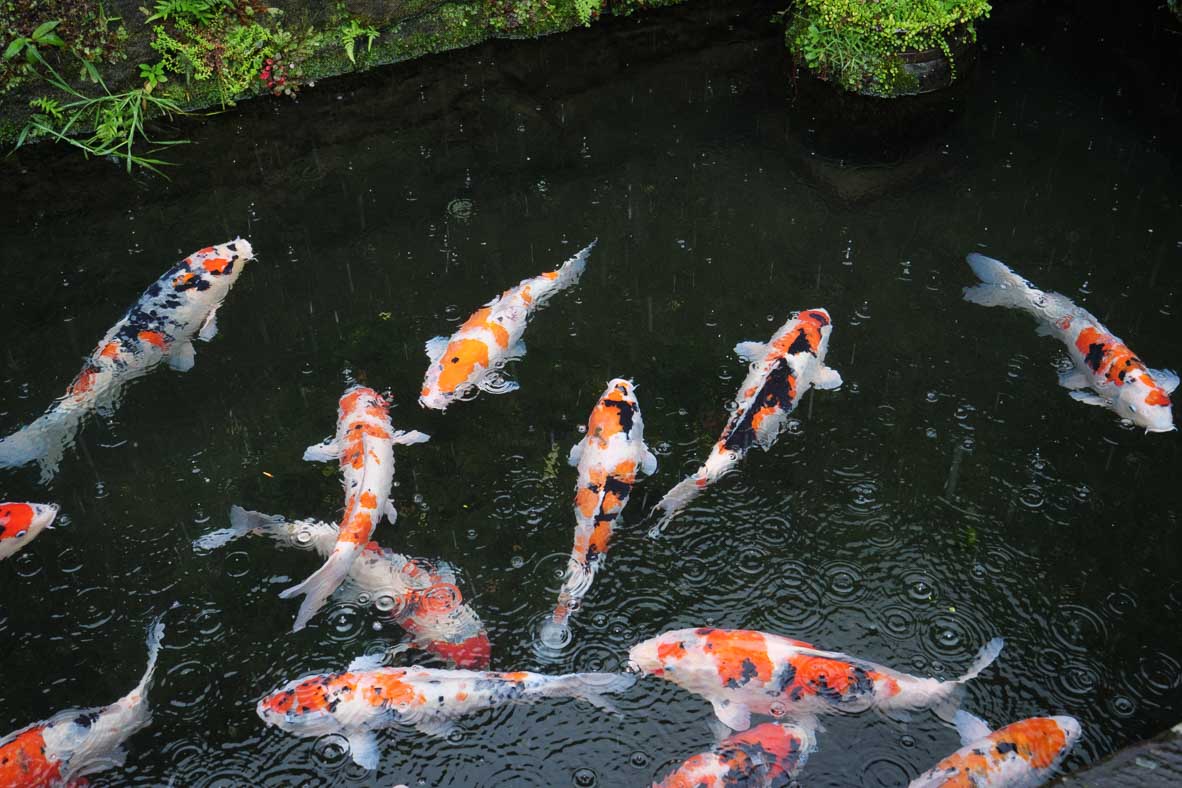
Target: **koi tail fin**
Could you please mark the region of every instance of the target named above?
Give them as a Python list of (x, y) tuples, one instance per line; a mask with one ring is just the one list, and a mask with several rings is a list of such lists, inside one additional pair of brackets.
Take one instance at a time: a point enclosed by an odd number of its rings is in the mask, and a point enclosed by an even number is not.
[(37, 462), (40, 467), (41, 474), (40, 483), (48, 483), (55, 475), (66, 446), (72, 443), (81, 417), (67, 411), (52, 409), (28, 425), (0, 441), (0, 467), (18, 467)]
[(287, 599), (302, 594), (306, 595), (293, 625), (293, 633), (302, 630), (313, 616), (319, 611), (348, 575), (354, 561), (361, 549), (359, 545), (351, 543), (338, 543), (329, 557), (321, 567), (300, 584), (286, 589), (279, 594), (280, 598)]
[(194, 549), (207, 550), (213, 550), (224, 546), (230, 542), (253, 533), (265, 534), (273, 524), (284, 523), (283, 517), (276, 515), (266, 515), (258, 512), (246, 510), (240, 506), (234, 505), (230, 507), (230, 527), (213, 531), (200, 537), (193, 542)]
[(1034, 310), (1034, 298), (1041, 292), (1003, 263), (995, 259), (976, 253), (971, 253), (966, 257), (966, 261), (980, 280), (980, 284), (964, 288), (964, 297), (967, 301), (984, 306), (1002, 306), (1021, 309), (1037, 314)]
[(570, 634), (568, 623), (571, 614), (580, 607), (583, 598), (590, 588), (600, 563), (599, 561), (583, 562), (572, 558), (569, 562), (565, 578), (552, 616), (543, 623), (538, 636), (544, 645), (553, 649), (560, 649), (569, 642)]
[(656, 522), (649, 530), (648, 536), (653, 539), (659, 538), (674, 518), (702, 493), (708, 483), (707, 478), (700, 472), (684, 479), (669, 490), (662, 499), (658, 502), (650, 513), (650, 517), (654, 516), (658, 518)]
[(603, 696), (626, 691), (636, 683), (636, 676), (623, 673), (576, 673), (552, 677), (538, 689), (537, 694), (543, 697), (580, 699), (611, 713), (619, 713), (614, 705)]
[(964, 685), (969, 681), (975, 678), (995, 661), (1004, 647), (1004, 638), (997, 637), (985, 644), (964, 674), (958, 678), (944, 684), (949, 690), (947, 696), (932, 708), (938, 717), (951, 724), (956, 725), (957, 716), (964, 693)]
[(587, 261), (591, 252), (597, 243), (597, 239), (595, 239), (569, 259), (557, 270), (558, 276), (555, 282), (558, 289), (564, 289), (578, 282), (585, 269)]
[(147, 666), (138, 685), (126, 697), (137, 702), (143, 702), (153, 681), (160, 649), (165, 630), (162, 615), (155, 618), (148, 629), (147, 644), (148, 657)]

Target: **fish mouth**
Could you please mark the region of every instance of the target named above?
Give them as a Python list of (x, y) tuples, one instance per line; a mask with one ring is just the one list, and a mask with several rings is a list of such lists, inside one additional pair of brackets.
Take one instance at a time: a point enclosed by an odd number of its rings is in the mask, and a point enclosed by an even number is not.
[(1177, 431), (1177, 427), (1173, 425), (1163, 428), (1145, 427), (1145, 434), (1154, 433), (1166, 433), (1170, 432)]

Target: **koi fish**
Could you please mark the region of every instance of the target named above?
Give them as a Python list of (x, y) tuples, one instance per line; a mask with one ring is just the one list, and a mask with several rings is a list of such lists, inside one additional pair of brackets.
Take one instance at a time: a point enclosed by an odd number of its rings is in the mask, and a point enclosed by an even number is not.
[(426, 735), (446, 737), (456, 729), (455, 719), (480, 710), (545, 698), (579, 698), (606, 709), (612, 708), (603, 695), (624, 691), (633, 685), (635, 677), (627, 674), (597, 673), (546, 675), (528, 672), (494, 672), (381, 667), (384, 655), (359, 657), (343, 672), (314, 675), (293, 681), (259, 701), (256, 710), (264, 722), (300, 736), (317, 737), (332, 733), (347, 737), (353, 760), (366, 769), (376, 769), (379, 760), (375, 731), (397, 725), (410, 725)]
[(752, 713), (777, 717), (790, 717), (815, 727), (815, 716), (828, 713), (852, 713), (874, 708), (901, 718), (909, 710), (929, 707), (950, 720), (959, 701), (961, 687), (994, 661), (1005, 643), (1000, 637), (986, 644), (965, 674), (952, 681), (916, 677), (840, 653), (820, 650), (805, 642), (756, 631), (702, 628), (672, 631), (637, 644), (630, 650), (630, 660), (645, 674), (659, 676), (710, 701), (719, 720), (733, 730), (747, 730)]
[(450, 338), (438, 336), (426, 341), (425, 351), (430, 361), (418, 402), (424, 407), (444, 411), (453, 401), (475, 398), (477, 390), (492, 394), (510, 393), (520, 387), (516, 382), (506, 380), (501, 371), (505, 364), (525, 355), (526, 349), (522, 338), (528, 319), (555, 294), (577, 283), (585, 268), (587, 259), (596, 242), (592, 242), (556, 270), (523, 281), (505, 291), (471, 315)]
[(336, 435), (305, 450), (304, 459), (310, 461), (339, 461), (346, 502), (335, 545), (323, 566), (303, 582), (279, 593), (281, 598), (290, 598), (300, 594), (306, 594), (293, 626), (293, 631), (301, 630), (348, 575), (354, 562), (372, 536), (379, 521), (384, 517), (393, 525), (397, 515), (393, 501), (389, 498), (394, 473), (393, 444), (408, 445), (427, 441), (430, 437), (418, 431), (393, 431), (387, 403), (374, 389), (353, 385), (340, 399)]
[(1072, 398), (1082, 403), (1105, 407), (1149, 432), (1167, 432), (1175, 429), (1169, 395), (1178, 387), (1179, 377), (1174, 371), (1149, 369), (1122, 341), (1114, 335), (1092, 314), (1059, 293), (1041, 291), (1001, 262), (977, 253), (971, 253), (965, 258), (982, 283), (964, 289), (964, 299), (985, 306), (1003, 306), (1022, 309), (1040, 321), (1036, 333), (1058, 339), (1067, 347), (1073, 366), (1059, 375), (1059, 384), (1068, 390)]
[(217, 333), (216, 311), (253, 254), (249, 242), (239, 238), (227, 243), (202, 249), (186, 257), (151, 285), (120, 321), (107, 332), (67, 390), (40, 418), (0, 441), (0, 467), (17, 467), (37, 461), (40, 466), (42, 484), (54, 476), (66, 446), (71, 444), (89, 411), (109, 413), (118, 405), (124, 386), (165, 361), (175, 370), (186, 372), (194, 366), (193, 337), (209, 342)]
[(663, 780), (654, 784), (652, 788), (723, 788), (730, 786), (749, 788), (769, 788), (775, 785), (784, 785), (803, 768), (809, 755), (815, 748), (815, 737), (812, 731), (799, 726), (770, 722), (730, 736), (710, 750), (690, 757)]
[(148, 630), (148, 666), (138, 685), (115, 703), (104, 707), (65, 710), (44, 721), (35, 723), (0, 739), (0, 786), (36, 786), (83, 785), (85, 776), (123, 765), (127, 753), (121, 744), (151, 722), (147, 694), (152, 682), (164, 629), (162, 620), (157, 618)]
[(28, 544), (40, 534), (42, 530), (51, 527), (60, 509), (56, 505), (28, 503), (0, 503), (0, 560), (9, 558)]
[(1071, 716), (1039, 717), (1021, 720), (993, 733), (983, 720), (962, 710), (957, 712), (955, 722), (964, 746), (910, 783), (909, 788), (1034, 788), (1047, 780), (1081, 735), (1081, 725)]
[(576, 526), (574, 544), (556, 607), (551, 617), (543, 625), (541, 635), (543, 641), (554, 646), (562, 643), (570, 613), (579, 607), (597, 572), (605, 560), (614, 524), (626, 504), (638, 472), (650, 476), (656, 469), (656, 458), (644, 443), (642, 417), (632, 381), (616, 378), (610, 382), (591, 413), (585, 437), (571, 448), (568, 461), (578, 468), (578, 481), (574, 503)]
[(739, 358), (751, 362), (750, 370), (740, 388), (728, 422), (706, 461), (695, 474), (676, 484), (652, 510), (660, 515), (649, 535), (655, 538), (696, 497), (739, 463), (753, 446), (758, 444), (765, 452), (770, 449), (788, 422), (788, 418), (810, 387), (826, 390), (836, 389), (843, 383), (840, 374), (824, 364), (832, 323), (828, 312), (821, 307), (793, 314), (766, 344), (749, 341), (739, 343), (734, 349)]
[[(337, 597), (347, 595), (354, 600), (365, 599), (380, 612), (390, 616), (412, 636), (412, 645), (448, 660), (460, 668), (483, 669), (489, 666), (491, 647), (484, 626), (460, 592), (454, 570), (444, 562), (430, 566), (382, 547), (371, 540), (362, 549), (336, 593)], [(251, 534), (266, 536), (283, 546), (314, 550), (326, 559), (331, 554), (339, 538), (339, 526), (312, 520), (285, 521), (283, 517), (267, 515), (233, 506), (230, 511), (231, 527), (206, 534), (194, 543), (195, 547), (208, 550), (220, 547), (233, 540)]]

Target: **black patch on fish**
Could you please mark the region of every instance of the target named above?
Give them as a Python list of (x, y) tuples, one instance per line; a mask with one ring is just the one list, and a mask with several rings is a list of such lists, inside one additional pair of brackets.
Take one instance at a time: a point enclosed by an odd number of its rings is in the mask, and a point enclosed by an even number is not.
[(786, 690), (793, 682), (796, 676), (796, 667), (787, 661), (780, 673), (774, 679), (774, 683), (770, 689), (773, 694), (778, 695), (783, 694)]
[(1103, 361), (1106, 345), (1102, 343), (1091, 343), (1085, 356), (1085, 363), (1094, 371), (1098, 371)]
[(822, 674), (818, 676), (814, 689), (818, 696), (832, 703), (840, 703), (843, 697), (841, 692), (828, 684), (826, 675)]
[(855, 665), (852, 670), (852, 675), (853, 679), (849, 689), (849, 695), (856, 697), (860, 695), (873, 693), (874, 685), (873, 680), (865, 669), (859, 666)]
[(819, 323), (823, 326), (829, 325), (831, 321), (828, 316), (821, 312), (815, 311), (808, 311), (803, 314), (810, 319)]
[(797, 336), (787, 351), (787, 355), (793, 355), (798, 353), (805, 352), (815, 355), (815, 352), (810, 343), (804, 331), (798, 330)]
[(804, 688), (799, 685), (795, 685), (789, 694), (789, 699), (795, 702), (801, 700), (804, 694)]
[(755, 431), (752, 425), (755, 414), (767, 407), (772, 407), (787, 413), (792, 409), (792, 391), (795, 386), (791, 368), (786, 358), (779, 358), (768, 373), (761, 388), (734, 428), (724, 438), (724, 448), (735, 452), (744, 451), (756, 443)]
[(1011, 752), (1014, 752), (1018, 749), (1014, 743), (1006, 741), (1001, 741), (996, 746), (996, 751), (998, 755), (1005, 755)]
[(758, 669), (750, 658), (745, 658), (741, 664), (741, 674), (739, 678), (729, 678), (726, 683), (726, 687), (732, 687), (737, 688), (749, 683), (751, 679), (756, 677), (758, 673)]
[(93, 711), (81, 714), (72, 721), (77, 726), (85, 728), (89, 728), (100, 717), (100, 713), (96, 711)]
[(326, 707), (329, 713), (334, 713), (340, 702), (340, 697), (336, 697), (329, 701)]
[(603, 400), (604, 407), (614, 407), (619, 411), (618, 416), (621, 426), (623, 432), (627, 434), (631, 433), (635, 408), (631, 403), (621, 400)]
[(235, 243), (230, 243), (226, 245), (227, 249), (232, 252), (237, 252), (237, 249)]
[(159, 282), (156, 282), (151, 285), (146, 292), (147, 296), (154, 297), (159, 295), (162, 289)]

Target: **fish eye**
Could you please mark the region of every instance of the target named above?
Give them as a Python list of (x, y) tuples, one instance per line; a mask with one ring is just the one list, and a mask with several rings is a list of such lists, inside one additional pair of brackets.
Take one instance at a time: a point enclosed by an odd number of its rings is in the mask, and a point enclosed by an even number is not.
[(451, 363), (459, 363), (460, 360), (459, 357), (454, 357), (451, 359)]

